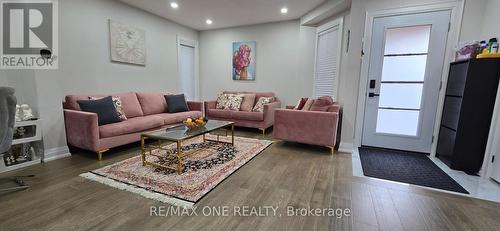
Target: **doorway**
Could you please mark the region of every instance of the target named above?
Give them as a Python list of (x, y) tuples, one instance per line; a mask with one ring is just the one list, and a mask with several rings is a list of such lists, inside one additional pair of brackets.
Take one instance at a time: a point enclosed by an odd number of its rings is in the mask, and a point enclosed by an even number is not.
[(451, 14), (450, 10), (439, 11), (373, 18), (373, 22), (367, 88), (361, 145), (425, 153), (430, 153), (433, 140), (433, 134), (437, 111), (440, 87), (445, 57)]
[(179, 82), (179, 86), (180, 92), (184, 94), (187, 100), (198, 100), (199, 96), (198, 95), (198, 66), (197, 43), (189, 40), (178, 38), (178, 64)]

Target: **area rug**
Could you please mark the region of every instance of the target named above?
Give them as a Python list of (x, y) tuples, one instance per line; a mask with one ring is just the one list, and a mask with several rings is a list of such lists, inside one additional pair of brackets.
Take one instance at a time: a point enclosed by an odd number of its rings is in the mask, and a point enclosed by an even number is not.
[(417, 185), (439, 189), (467, 194), (470, 194), (465, 189), (441, 169), (424, 154), (414, 153), (402, 151), (389, 150), (377, 148), (361, 147), (359, 150), (360, 157), (364, 175), (377, 178)]
[[(273, 141), (239, 137), (235, 137), (235, 146), (209, 141), (203, 143), (202, 137), (196, 137), (183, 143), (182, 150), (187, 151), (193, 149), (201, 150), (185, 158), (183, 168), (183, 172), (180, 176), (176, 171), (157, 168), (149, 166), (142, 166), (140, 152), (136, 156), (126, 160), (101, 168), (82, 174), (79, 176), (105, 184), (109, 186), (139, 194), (145, 197), (178, 206), (191, 207), (224, 180), (257, 155), (270, 145)], [(155, 157), (148, 157), (148, 161), (159, 163), (165, 163), (171, 160), (165, 160)], [(172, 151), (176, 151), (176, 143), (166, 146)], [(155, 154), (161, 154), (166, 151), (154, 150)], [(230, 137), (221, 137), (221, 140), (229, 141)], [(207, 135), (207, 138), (214, 139), (214, 136)]]

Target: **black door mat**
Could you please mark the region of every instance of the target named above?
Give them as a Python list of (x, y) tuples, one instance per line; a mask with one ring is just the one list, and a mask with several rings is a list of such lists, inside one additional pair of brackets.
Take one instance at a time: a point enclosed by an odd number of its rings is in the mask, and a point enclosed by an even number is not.
[(366, 176), (394, 181), (434, 188), (439, 189), (467, 194), (470, 193), (442, 170), (431, 160), (424, 154), (413, 153), (409, 152), (367, 147), (359, 147), (359, 153), (364, 174)]

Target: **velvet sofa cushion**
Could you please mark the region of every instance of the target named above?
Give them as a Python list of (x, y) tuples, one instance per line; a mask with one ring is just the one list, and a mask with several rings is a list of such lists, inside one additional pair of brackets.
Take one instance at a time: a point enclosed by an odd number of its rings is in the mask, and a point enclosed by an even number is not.
[(108, 96), (108, 95), (97, 94), (95, 95), (69, 95), (65, 96), (65, 101), (64, 108), (67, 109), (81, 111), (81, 109), (77, 101), (80, 100), (87, 100), (90, 98), (88, 97), (98, 98), (102, 98)]
[(157, 114), (155, 115), (160, 117), (164, 120), (164, 124), (167, 125), (175, 124), (180, 123), (184, 121), (188, 118), (197, 118), (202, 116), (202, 112), (200, 111), (185, 111), (187, 112), (169, 113), (165, 113)]
[(240, 110), (241, 104), (243, 100), (244, 96), (243, 94), (231, 94), (229, 95), (228, 96), (227, 101), (224, 107), (225, 110), (238, 111)]
[[(276, 99), (276, 97), (274, 93), (272, 92), (255, 92), (256, 96), (255, 100), (256, 104), (260, 98), (263, 97), (273, 97), (275, 101)], [(246, 91), (245, 93), (247, 93)]]
[(263, 121), (264, 119), (264, 113), (262, 112), (254, 112), (238, 111), (234, 111), (231, 116), (232, 116), (232, 119), (242, 120), (259, 121)]
[(306, 103), (304, 105), (301, 110), (306, 111), (310, 110), (311, 107), (314, 102), (314, 99), (307, 99)]
[(329, 96), (323, 96), (319, 97), (315, 100), (314, 101), (309, 110), (312, 111), (324, 111), (324, 112), (328, 111), (330, 105), (333, 105), (334, 103), (333, 99)]
[(162, 117), (155, 115), (149, 115), (147, 116), (137, 117), (128, 119), (128, 120), (116, 123), (104, 125), (99, 127), (100, 138), (105, 138), (134, 133), (163, 126), (164, 124), (164, 120)]
[[(111, 96), (112, 98), (113, 103), (117, 111), (119, 117), (121, 121), (127, 120), (127, 118), (124, 111), (123, 110), (121, 99), (117, 96)], [(90, 96), (89, 99), (92, 100), (101, 99), (105, 97), (94, 97)]]
[(274, 102), (274, 97), (260, 97), (257, 101), (252, 111), (257, 112), (263, 112), (264, 110), (264, 105)]
[(154, 93), (138, 92), (137, 95), (142, 110), (144, 115), (149, 115), (162, 113), (166, 112), (167, 104), (163, 93)]
[(114, 104), (111, 96), (110, 96), (99, 99), (91, 100), (78, 100), (77, 102), (82, 110), (82, 111), (87, 112), (96, 113), (98, 118), (98, 125), (102, 125), (120, 122), (121, 120)]
[(222, 118), (231, 119), (233, 111), (221, 109), (209, 109), (207, 112), (209, 117)]
[[(131, 118), (140, 116), (144, 116), (142, 109), (135, 92), (129, 92), (127, 93), (113, 94), (113, 96), (118, 96), (122, 102), (122, 106), (126, 117)], [(105, 97), (110, 95), (98, 94), (91, 95), (67, 95), (65, 98), (64, 108), (67, 109), (82, 111), (77, 101), (80, 100), (87, 100), (91, 97), (100, 98)]]
[(231, 94), (223, 93), (219, 93), (221, 94), (218, 94), (216, 101), (216, 109), (224, 109), (229, 99), (229, 95)]
[(272, 92), (259, 92), (241, 91), (242, 92), (236, 91), (225, 91), (222, 93), (227, 94), (254, 94), (256, 95), (255, 99), (255, 103), (254, 104), (262, 97), (275, 97), (276, 100), (276, 98), (275, 94)]
[(298, 102), (296, 106), (292, 109), (298, 110), (301, 110), (304, 106), (308, 99), (309, 98), (301, 98)]
[(255, 103), (256, 94), (246, 93), (244, 94), (243, 95), (243, 100), (241, 103), (240, 110), (243, 111), (247, 112), (251, 112)]
[(167, 112), (170, 113), (184, 112), (189, 111), (189, 109), (184, 94), (179, 94), (177, 95), (165, 95), (164, 97), (166, 101), (167, 105)]
[(129, 93), (116, 94), (116, 96), (120, 97), (125, 114), (128, 118), (138, 117), (144, 115), (139, 101), (135, 92), (127, 92)]

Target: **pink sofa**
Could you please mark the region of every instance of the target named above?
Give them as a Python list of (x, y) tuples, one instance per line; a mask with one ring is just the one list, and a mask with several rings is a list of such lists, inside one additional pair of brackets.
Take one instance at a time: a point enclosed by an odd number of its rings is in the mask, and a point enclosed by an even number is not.
[(326, 111), (312, 111), (294, 110), (292, 106), (287, 106), (286, 109), (277, 109), (275, 112), (275, 122), (273, 130), (273, 137), (280, 140), (296, 142), (315, 145), (324, 146), (330, 148), (332, 154), (333, 154), (338, 141), (338, 137), (339, 113), (341, 113), (340, 105), (335, 103), (327, 107)]
[(216, 109), (216, 100), (210, 101), (206, 101), (204, 106), (205, 110), (205, 115), (208, 119), (212, 119), (230, 121), (234, 122), (236, 126), (253, 128), (257, 128), (261, 130), (264, 135), (266, 130), (266, 129), (273, 126), (274, 118), (274, 110), (281, 107), (281, 103), (274, 93), (270, 92), (236, 92), (226, 91), (222, 93), (231, 94), (256, 94), (254, 105), (260, 97), (275, 97), (275, 101), (271, 103), (264, 105), (264, 112), (233, 111), (229, 110)]
[(89, 96), (102, 97), (107, 95), (67, 95), (63, 104), (67, 141), (69, 145), (87, 150), (96, 152), (100, 161), (102, 158), (102, 153), (112, 148), (140, 140), (140, 134), (146, 131), (157, 130), (171, 125), (180, 123), (188, 117), (198, 117), (202, 116), (203, 108), (203, 103), (199, 102), (188, 102), (188, 106), (191, 111), (176, 113), (165, 113), (166, 109), (166, 101), (163, 93), (156, 93), (130, 92), (111, 95), (120, 97), (127, 120), (116, 123), (98, 126), (97, 114), (85, 112), (81, 111), (77, 100), (88, 100)]

